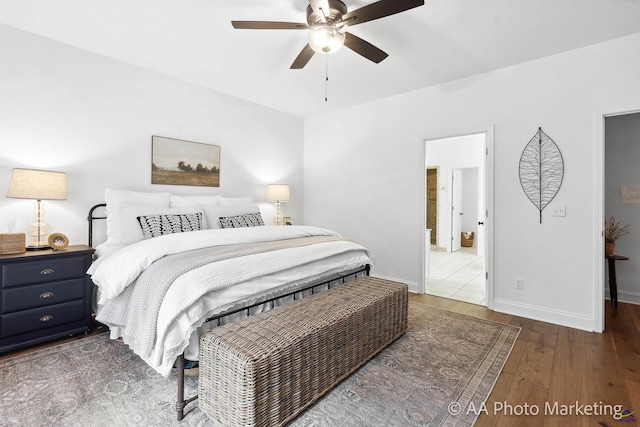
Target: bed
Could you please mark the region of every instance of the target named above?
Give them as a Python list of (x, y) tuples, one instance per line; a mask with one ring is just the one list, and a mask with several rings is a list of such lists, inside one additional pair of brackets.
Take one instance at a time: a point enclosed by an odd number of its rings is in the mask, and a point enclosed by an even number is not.
[(197, 398), (184, 399), (184, 373), (182, 368), (185, 360), (197, 361), (200, 336), (209, 329), (292, 301), (369, 274), (371, 260), (366, 248), (330, 230), (307, 226), (265, 226), (259, 207), (249, 197), (231, 198), (219, 196), (179, 196), (166, 193), (147, 193), (106, 189), (105, 203), (92, 207), (89, 216), (89, 245), (94, 245), (95, 220), (106, 220), (106, 241), (96, 246), (96, 259), (88, 272), (96, 286), (95, 304), (96, 320), (107, 325), (113, 339), (120, 338), (150, 366), (165, 377), (177, 366), (178, 381), (177, 418), (182, 419), (185, 405)]

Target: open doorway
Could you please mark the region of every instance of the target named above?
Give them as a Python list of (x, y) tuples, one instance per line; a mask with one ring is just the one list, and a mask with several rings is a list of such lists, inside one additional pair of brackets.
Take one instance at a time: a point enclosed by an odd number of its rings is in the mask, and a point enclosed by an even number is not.
[(425, 293), (482, 305), (488, 305), (488, 286), (487, 277), (485, 217), (487, 212), (486, 201), (486, 155), (487, 151), (486, 132), (477, 134), (425, 140), (426, 190), (425, 222), (426, 226), (426, 264)]
[[(637, 164), (640, 154), (640, 112), (624, 114), (612, 115), (605, 117), (604, 166), (604, 217), (609, 218), (613, 217), (620, 225), (629, 227), (629, 234), (616, 241), (614, 254), (618, 259), (616, 299), (625, 302), (640, 304), (640, 283), (637, 279), (640, 274), (640, 266), (634, 260), (640, 259), (640, 246), (637, 239), (640, 222), (640, 176), (640, 169)], [(608, 299), (612, 299), (610, 286), (605, 286), (605, 295)], [(607, 271), (606, 277), (610, 278), (611, 272)], [(620, 262), (627, 257), (629, 262)], [(608, 263), (609, 266), (615, 266), (615, 263)]]
[[(594, 170), (594, 193), (595, 205), (593, 222), (600, 225), (599, 233), (594, 233), (593, 246), (594, 285), (593, 306), (594, 331), (603, 332), (605, 325), (605, 292), (609, 287), (608, 273), (604, 250), (604, 217), (613, 216), (623, 224), (629, 224), (633, 222), (634, 217), (627, 214), (640, 204), (622, 203), (622, 187), (635, 185), (638, 178), (638, 169), (634, 163), (640, 146), (637, 142), (637, 133), (640, 129), (640, 104), (617, 107), (609, 107), (595, 112), (595, 150), (596, 166)], [(632, 280), (637, 274), (627, 263), (624, 274), (621, 268), (618, 273), (617, 290), (618, 300), (639, 303), (637, 281)], [(637, 244), (637, 239), (624, 239), (616, 249), (617, 254), (623, 254), (631, 259), (640, 253), (640, 248)], [(636, 289), (631, 288), (635, 282)], [(631, 274), (625, 278), (625, 274)]]

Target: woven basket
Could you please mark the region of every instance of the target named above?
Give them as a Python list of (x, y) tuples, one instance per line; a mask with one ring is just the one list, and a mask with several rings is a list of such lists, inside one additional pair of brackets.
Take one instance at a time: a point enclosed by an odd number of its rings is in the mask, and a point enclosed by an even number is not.
[(26, 242), (26, 238), (25, 233), (0, 233), (0, 255), (12, 254), (23, 253), (27, 250), (25, 248)]
[(464, 247), (471, 247), (473, 246), (474, 236), (474, 232), (461, 232), (461, 246)]
[(368, 277), (345, 284), (324, 292), (243, 320), (212, 329), (201, 337), (200, 352), (199, 407), (219, 425), (232, 426), (283, 426), (406, 331), (408, 303), (407, 285), (382, 279)]

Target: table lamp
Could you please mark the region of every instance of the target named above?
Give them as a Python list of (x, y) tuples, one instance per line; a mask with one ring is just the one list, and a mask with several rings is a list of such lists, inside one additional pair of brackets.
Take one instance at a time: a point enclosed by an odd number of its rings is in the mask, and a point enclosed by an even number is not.
[(43, 200), (66, 200), (67, 196), (66, 181), (66, 174), (61, 172), (27, 169), (14, 169), (12, 175), (7, 196), (9, 198), (36, 199), (36, 207), (34, 211), (35, 222), (29, 227), (28, 233), (32, 238), (31, 242), (26, 248), (26, 250), (40, 250), (49, 248), (48, 238), (51, 228), (43, 222), (45, 213)]
[(280, 202), (290, 202), (290, 195), (289, 186), (284, 184), (268, 184), (266, 192), (266, 201), (275, 202), (275, 214), (273, 218), (273, 222), (277, 225), (281, 225), (282, 221), (282, 217), (280, 213)]

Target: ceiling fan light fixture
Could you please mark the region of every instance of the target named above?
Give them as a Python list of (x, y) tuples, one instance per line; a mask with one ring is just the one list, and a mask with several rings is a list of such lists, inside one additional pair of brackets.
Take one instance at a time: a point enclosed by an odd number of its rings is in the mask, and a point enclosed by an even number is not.
[(334, 26), (319, 26), (314, 28), (310, 28), (308, 38), (309, 45), (316, 53), (333, 53), (340, 49), (343, 45), (345, 40), (345, 34), (339, 31)]
[(389, 16), (409, 10), (425, 4), (425, 0), (378, 0), (354, 10), (349, 11), (343, 0), (309, 0), (306, 9), (306, 24), (293, 22), (271, 21), (232, 21), (233, 27), (237, 29), (253, 29), (308, 30), (308, 42), (299, 53), (291, 65), (290, 69), (302, 69), (316, 53), (333, 53), (340, 49), (342, 45), (359, 55), (375, 63), (379, 63), (389, 55), (370, 43), (345, 30), (350, 27)]

